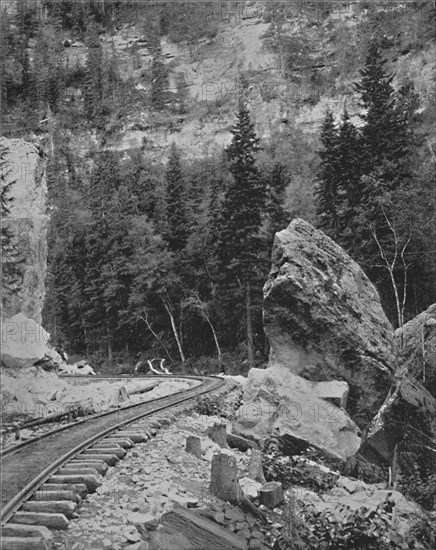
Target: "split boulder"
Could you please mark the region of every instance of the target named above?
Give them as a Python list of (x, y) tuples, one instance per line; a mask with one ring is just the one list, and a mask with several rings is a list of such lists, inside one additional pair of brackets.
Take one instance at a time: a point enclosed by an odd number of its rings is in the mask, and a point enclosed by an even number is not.
[(292, 373), (290, 369), (283, 366), (276, 366), (265, 369), (254, 369), (250, 370), (244, 393), (244, 404), (238, 411), (234, 430), (254, 439), (262, 440), (271, 435), (279, 437), (284, 444), (284, 449), (288, 448), (292, 449), (296, 441), (301, 441), (304, 447), (311, 445), (317, 447), (329, 455), (344, 461), (356, 452), (360, 445), (360, 430), (344, 409), (324, 399), (325, 386), (307, 380)]
[[(403, 440), (407, 430), (411, 430), (413, 434), (414, 450), (418, 457), (425, 454), (417, 452), (419, 448), (436, 451), (436, 399), (415, 379), (405, 377), (398, 380), (375, 417), (369, 425), (366, 431), (365, 441), (360, 452), (369, 459), (376, 462), (381, 459), (390, 464), (394, 455), (395, 447)], [(407, 412), (407, 422), (401, 417)]]
[(426, 310), (411, 320), (395, 332), (395, 336), (400, 350), (399, 355), (399, 374), (406, 374), (421, 382), (424, 387), (436, 398), (436, 304), (433, 304)]
[(276, 234), (272, 254), (272, 268), (264, 289), (264, 324), (271, 348), (269, 367), (283, 367), (292, 373), (314, 381), (342, 380), (347, 382), (350, 389), (347, 407), (352, 418), (363, 428), (383, 403), (388, 392), (392, 377), (395, 360), (394, 331), (383, 311), (377, 291), (358, 264), (336, 243), (304, 220), (296, 219), (284, 230)]

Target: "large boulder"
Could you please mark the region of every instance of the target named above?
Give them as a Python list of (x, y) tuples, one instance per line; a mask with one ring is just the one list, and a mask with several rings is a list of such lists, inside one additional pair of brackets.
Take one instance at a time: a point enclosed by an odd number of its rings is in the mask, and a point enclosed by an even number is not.
[(11, 317), (20, 312), (24, 313), (27, 317), (41, 323), (42, 311), (45, 294), (45, 278), (47, 266), (47, 233), (49, 218), (47, 210), (46, 157), (40, 147), (20, 139), (0, 138), (1, 149), (6, 148), (3, 170), (6, 184), (11, 183), (9, 197), (13, 199), (10, 205), (10, 214), (1, 222), (14, 234), (16, 247), (23, 262), (23, 278), (21, 283), (15, 288), (5, 290), (2, 295), (3, 316)]
[(432, 304), (428, 309), (417, 316), (400, 328), (396, 330), (395, 335), (400, 350), (399, 357), (398, 374), (410, 376), (420, 381), (425, 388), (436, 398), (436, 304)]
[(283, 367), (290, 372), (314, 381), (345, 380), (350, 388), (347, 408), (352, 418), (363, 428), (383, 403), (389, 389), (395, 362), (394, 330), (383, 312), (377, 291), (357, 263), (352, 260), (341, 247), (323, 233), (301, 219), (296, 219), (284, 230), (276, 234), (272, 255), (272, 268), (264, 289), (264, 324), (271, 348), (270, 365)]
[(284, 450), (289, 449), (289, 454), (301, 450), (308, 444), (316, 447), (333, 457), (344, 460), (355, 453), (360, 445), (359, 429), (339, 404), (344, 402), (347, 390), (342, 381), (338, 387), (331, 383), (330, 388), (324, 383), (311, 382), (296, 375), (289, 369), (283, 366), (276, 366), (266, 369), (251, 369), (244, 393), (244, 405), (239, 409), (234, 427), (235, 431), (261, 441), (271, 435), (278, 436), (282, 440)]
[(415, 378), (403, 377), (397, 380), (382, 406), (365, 431), (365, 440), (360, 451), (362, 455), (374, 462), (383, 461), (388, 464), (392, 462), (397, 445), (408, 446), (407, 451), (425, 459), (424, 454), (431, 449), (436, 453), (436, 400)]
[(49, 362), (54, 366), (53, 370), (57, 369), (65, 364), (60, 354), (53, 349), (49, 344), (49, 334), (43, 329), (41, 325), (34, 320), (28, 318), (22, 313), (18, 313), (12, 317), (3, 319), (1, 323), (1, 337), (2, 341), (1, 360), (3, 365), (7, 367), (30, 367), (36, 364), (41, 364)]

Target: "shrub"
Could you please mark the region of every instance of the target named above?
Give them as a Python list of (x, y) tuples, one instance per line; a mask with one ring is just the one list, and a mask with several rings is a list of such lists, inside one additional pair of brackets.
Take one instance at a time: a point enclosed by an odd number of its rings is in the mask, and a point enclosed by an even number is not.
[(203, 415), (210, 416), (215, 415), (220, 416), (222, 411), (223, 400), (221, 396), (217, 395), (206, 395), (206, 396), (198, 398), (193, 408), (194, 411), (203, 416)]
[(430, 524), (426, 522), (413, 530), (405, 537), (400, 534), (392, 514), (395, 504), (388, 499), (374, 510), (369, 511), (365, 506), (352, 512), (349, 507), (345, 506), (338, 510), (338, 514), (334, 514), (330, 511), (316, 512), (307, 507), (303, 515), (308, 527), (309, 533), (307, 537), (308, 547), (323, 550), (424, 550), (432, 548), (432, 537)]
[(279, 450), (279, 444), (273, 437), (265, 443), (263, 459), (264, 471), (267, 481), (280, 481), (285, 489), (296, 485), (306, 487), (318, 492), (325, 492), (334, 487), (339, 476), (337, 474), (324, 472), (312, 464), (308, 463), (305, 457), (299, 456), (283, 456)]

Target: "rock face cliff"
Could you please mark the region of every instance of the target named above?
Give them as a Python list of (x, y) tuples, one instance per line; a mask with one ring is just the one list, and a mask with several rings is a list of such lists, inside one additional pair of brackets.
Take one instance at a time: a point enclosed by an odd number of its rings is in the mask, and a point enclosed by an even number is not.
[(342, 248), (320, 231), (301, 219), (296, 219), (284, 230), (276, 234), (272, 256), (272, 267), (269, 278), (264, 288), (264, 324), (271, 346), (270, 365), (285, 367), (295, 374), (313, 381), (321, 381), (339, 379), (348, 382), (350, 389), (347, 409), (354, 420), (363, 427), (376, 412), (386, 397), (394, 369), (395, 358), (394, 332), (382, 309), (377, 291), (359, 266), (345, 252)]
[(5, 221), (5, 225), (10, 228), (16, 237), (16, 241), (21, 257), (24, 261), (24, 275), (22, 283), (19, 288), (2, 296), (3, 316), (11, 317), (21, 312), (28, 318), (40, 323), (45, 293), (45, 279), (47, 259), (47, 230), (49, 217), (47, 211), (46, 158), (41, 148), (23, 140), (1, 138), (1, 145), (7, 149), (6, 162), (3, 168), (7, 183), (13, 181), (10, 191), (9, 197), (13, 199), (10, 209), (10, 213)]

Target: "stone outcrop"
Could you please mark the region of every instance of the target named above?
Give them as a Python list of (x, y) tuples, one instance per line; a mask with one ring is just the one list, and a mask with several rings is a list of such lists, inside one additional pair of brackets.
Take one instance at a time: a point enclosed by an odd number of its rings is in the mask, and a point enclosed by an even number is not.
[(4, 293), (2, 299), (3, 315), (11, 317), (20, 312), (24, 313), (27, 317), (41, 324), (41, 316), (45, 291), (45, 280), (47, 257), (47, 230), (49, 218), (47, 214), (46, 158), (41, 148), (21, 139), (0, 138), (1, 146), (7, 148), (5, 159), (6, 163), (3, 168), (7, 183), (14, 181), (10, 188), (9, 197), (13, 199), (10, 209), (10, 213), (5, 222), (5, 226), (9, 227), (16, 237), (17, 247), (25, 263), (23, 282), (14, 292)]
[(279, 436), (284, 444), (284, 449), (289, 448), (292, 453), (301, 441), (302, 449), (310, 445), (317, 447), (329, 455), (339, 459), (344, 460), (355, 453), (360, 445), (359, 429), (344, 410), (326, 398), (326, 388), (324, 383), (320, 384), (306, 380), (292, 373), (290, 369), (278, 365), (265, 369), (254, 369), (250, 371), (244, 394), (244, 405), (239, 409), (234, 430), (261, 441), (271, 435)]
[(436, 304), (432, 304), (428, 309), (417, 316), (404, 325), (401, 329), (396, 329), (395, 336), (400, 350), (399, 355), (399, 366), (398, 371), (400, 375), (407, 375), (412, 377), (421, 382), (424, 387), (436, 398)]
[(397, 381), (380, 409), (366, 430), (365, 441), (360, 451), (362, 455), (376, 462), (381, 459), (390, 464), (393, 459), (396, 446), (400, 443), (407, 434), (413, 440), (415, 447), (414, 451), (419, 456), (423, 454), (419, 451), (419, 447), (429, 450), (433, 448), (436, 453), (436, 400), (419, 382), (412, 378), (404, 377)]
[(314, 381), (342, 380), (347, 382), (350, 388), (347, 408), (352, 418), (363, 428), (381, 406), (389, 390), (395, 363), (394, 331), (383, 311), (377, 291), (357, 263), (352, 260), (341, 247), (323, 233), (301, 219), (296, 219), (284, 230), (275, 235), (272, 257), (272, 268), (264, 289), (264, 325), (271, 346), (270, 367), (280, 366), (292, 373)]
[(49, 335), (36, 320), (27, 318), (23, 313), (18, 313), (12, 317), (3, 319), (1, 325), (1, 336), (2, 344), (1, 357), (2, 365), (9, 367), (30, 367), (40, 362), (44, 363), (49, 362), (53, 364), (54, 368), (49, 370), (55, 370), (65, 364), (60, 354), (50, 347), (49, 343)]

